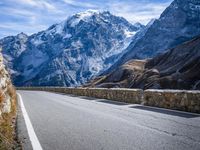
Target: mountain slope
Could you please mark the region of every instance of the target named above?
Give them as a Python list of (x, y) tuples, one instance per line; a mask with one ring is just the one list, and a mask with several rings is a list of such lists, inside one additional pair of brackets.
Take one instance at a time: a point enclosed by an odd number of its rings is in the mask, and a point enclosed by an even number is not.
[(91, 83), (85, 86), (109, 87), (117, 87), (136, 88), (140, 88), (147, 89), (151, 88), (156, 89), (181, 89), (196, 90), (200, 90), (200, 36), (188, 42), (186, 42), (170, 50), (163, 54), (157, 56), (152, 59), (146, 60), (132, 60), (121, 66), (116, 70), (110, 74), (106, 76), (101, 77), (94, 79)]
[[(172, 48), (186, 41), (191, 39), (200, 34), (200, 1), (198, 0), (174, 0), (171, 4), (161, 15), (159, 19), (155, 20), (154, 21), (151, 25), (146, 28), (145, 31), (141, 31), (144, 36), (139, 36), (139, 37), (136, 41), (133, 37), (133, 41), (126, 50), (126, 52), (119, 61), (112, 66), (113, 67), (109, 69), (109, 71), (114, 69), (128, 61), (132, 59), (139, 59), (150, 58), (158, 54), (163, 52), (168, 49)], [(137, 37), (137, 33), (136, 35), (135, 37)]]
[[(3, 53), (6, 59), (6, 65), (10, 68), (15, 85), (20, 86), (24, 85), (43, 86), (47, 85), (70, 86), (78, 85), (84, 83), (92, 77), (102, 72), (108, 68), (120, 58), (123, 54), (123, 50), (127, 48), (133, 37), (143, 26), (137, 24), (133, 25), (128, 22), (124, 18), (115, 16), (106, 11), (102, 12), (89, 10), (88, 11), (76, 14), (70, 17), (66, 20), (58, 24), (53, 25), (46, 30), (32, 35), (28, 37), (22, 33), (14, 37), (8, 37), (0, 40), (0, 43), (3, 47)], [(14, 54), (15, 48), (17, 52)]]

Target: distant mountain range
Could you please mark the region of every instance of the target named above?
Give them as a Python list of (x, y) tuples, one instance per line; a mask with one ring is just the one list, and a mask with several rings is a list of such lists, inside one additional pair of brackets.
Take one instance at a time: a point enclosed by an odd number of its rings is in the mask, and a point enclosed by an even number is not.
[[(106, 11), (102, 12), (89, 10), (88, 11), (76, 14), (59, 24), (55, 24), (48, 29), (32, 35), (28, 36), (22, 33), (16, 36), (7, 37), (0, 40), (0, 44), (3, 48), (3, 54), (5, 58), (5, 63), (8, 67), (11, 73), (15, 85), (20, 86), (78, 86), (100, 75), (104, 75), (107, 80), (109, 74), (113, 71), (117, 79), (113, 81), (111, 77), (111, 82), (118, 82), (123, 80), (119, 79), (124, 72), (120, 69), (127, 65), (127, 61), (130, 68), (133, 65), (132, 75), (136, 75), (134, 67), (135, 66), (139, 67), (139, 74), (142, 75), (151, 61), (147, 60), (143, 61), (142, 59), (151, 58), (162, 53), (183, 43), (194, 38), (196, 36), (200, 35), (200, 0), (174, 0), (171, 4), (161, 15), (159, 19), (152, 20), (145, 26), (138, 23), (133, 25), (121, 17), (114, 16), (110, 12)], [(175, 64), (182, 50), (177, 50), (178, 52), (170, 57), (177, 57), (177, 59), (170, 59), (169, 67), (163, 62), (162, 70), (158, 67), (155, 74), (159, 72), (159, 80), (161, 75), (164, 70), (168, 71), (171, 64)], [(163, 85), (143, 85), (134, 86), (134, 80), (127, 85), (131, 87), (154, 88), (163, 88)], [(182, 87), (192, 89), (198, 80), (195, 77), (194, 81), (187, 82), (193, 85), (185, 87), (180, 83), (180, 87), (176, 84), (173, 88), (180, 88)], [(191, 53), (191, 48), (183, 51), (189, 55), (195, 55), (195, 53)], [(140, 59), (137, 61), (131, 61), (134, 59)], [(155, 64), (149, 68), (155, 68)], [(98, 78), (94, 79), (99, 83)], [(182, 68), (176, 67), (180, 70)], [(119, 86), (124, 85), (120, 83)], [(129, 74), (129, 68), (127, 74)]]
[(132, 37), (139, 31), (145, 27), (138, 23), (134, 25), (131, 24), (123, 18), (112, 15), (110, 12), (106, 11), (102, 12), (89, 10), (88, 11), (76, 14), (70, 17), (66, 20), (58, 24), (53, 25), (46, 30), (30, 36), (28, 36), (23, 33), (19, 34), (16, 36), (10, 36), (0, 40), (0, 45), (2, 45), (3, 50), (3, 54), (5, 58), (5, 63), (8, 67), (11, 73), (15, 86), (73, 86), (82, 84), (89, 80), (90, 78), (103, 72), (110, 67), (122, 56), (124, 52), (123, 50), (127, 48), (132, 40)]
[(105, 76), (99, 77), (95, 79), (89, 84), (87, 86), (93, 87), (116, 88), (114, 87), (129, 88), (155, 89), (179, 89), (196, 90), (200, 90), (200, 36), (188, 42), (186, 42), (170, 50), (165, 53), (148, 60), (132, 60), (123, 65), (117, 69), (113, 72)]

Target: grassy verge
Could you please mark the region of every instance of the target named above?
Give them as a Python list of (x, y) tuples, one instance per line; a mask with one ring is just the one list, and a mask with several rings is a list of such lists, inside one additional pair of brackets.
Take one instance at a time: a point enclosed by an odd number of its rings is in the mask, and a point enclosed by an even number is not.
[(0, 121), (0, 150), (19, 150), (22, 148), (20, 148), (18, 143), (16, 139), (15, 128), (16, 122), (16, 112), (17, 108), (16, 93), (15, 89), (11, 86), (9, 86), (8, 91), (7, 91), (11, 98), (11, 105), (12, 111), (9, 113), (2, 114), (2, 117)]

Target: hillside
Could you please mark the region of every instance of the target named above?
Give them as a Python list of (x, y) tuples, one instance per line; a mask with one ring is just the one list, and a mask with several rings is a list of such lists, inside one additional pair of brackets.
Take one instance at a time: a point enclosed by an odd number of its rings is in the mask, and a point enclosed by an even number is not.
[(200, 90), (200, 36), (190, 41), (184, 43), (170, 50), (165, 53), (148, 60), (132, 60), (121, 66), (113, 72), (109, 74), (102, 77), (99, 77), (93, 80), (90, 84), (86, 85), (92, 87), (96, 86), (97, 87), (110, 87), (108, 88), (115, 87), (135, 88), (150, 89), (179, 89), (196, 90)]

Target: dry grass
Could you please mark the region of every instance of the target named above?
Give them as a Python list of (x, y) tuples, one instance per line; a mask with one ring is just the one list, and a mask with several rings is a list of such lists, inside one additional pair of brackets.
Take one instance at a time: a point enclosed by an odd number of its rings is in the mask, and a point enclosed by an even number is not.
[(0, 104), (1, 104), (4, 98), (4, 95), (2, 91), (0, 91)]
[(2, 119), (0, 123), (0, 150), (7, 150), (20, 149), (19, 145), (16, 141), (15, 127), (16, 113), (16, 91), (10, 84), (7, 91), (10, 96), (12, 101), (11, 104), (12, 111), (10, 113), (2, 115)]

